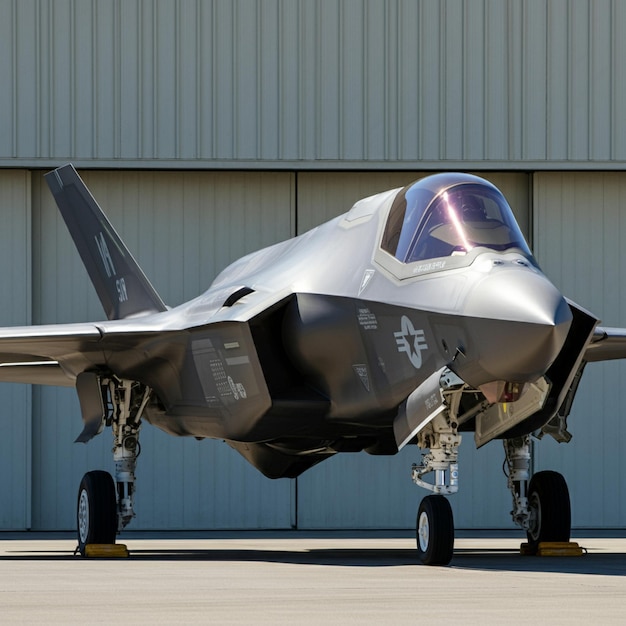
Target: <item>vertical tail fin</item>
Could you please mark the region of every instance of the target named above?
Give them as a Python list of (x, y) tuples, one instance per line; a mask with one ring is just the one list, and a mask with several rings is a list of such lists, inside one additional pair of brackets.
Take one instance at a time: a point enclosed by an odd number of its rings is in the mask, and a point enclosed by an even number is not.
[(120, 238), (72, 165), (68, 164), (46, 174), (45, 179), (52, 193), (106, 313), (109, 320), (120, 319), (138, 315), (165, 311), (166, 307)]

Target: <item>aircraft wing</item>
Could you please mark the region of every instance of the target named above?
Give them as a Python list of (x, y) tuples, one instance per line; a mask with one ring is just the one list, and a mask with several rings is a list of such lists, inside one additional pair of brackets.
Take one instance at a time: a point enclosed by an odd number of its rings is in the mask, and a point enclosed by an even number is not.
[(619, 328), (597, 327), (594, 332), (591, 341), (586, 350), (584, 358), (586, 362), (594, 362), (626, 358), (626, 328)]
[(14, 382), (68, 386), (74, 386), (76, 375), (99, 360), (98, 353), (102, 354), (102, 348), (98, 345), (102, 337), (102, 333), (95, 324), (88, 323), (32, 326), (28, 327), (12, 327), (0, 328), (0, 382)]

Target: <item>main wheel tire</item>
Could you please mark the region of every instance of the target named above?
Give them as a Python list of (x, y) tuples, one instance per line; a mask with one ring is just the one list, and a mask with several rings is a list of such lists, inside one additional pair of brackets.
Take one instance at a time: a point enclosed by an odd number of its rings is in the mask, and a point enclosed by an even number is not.
[(571, 511), (569, 493), (565, 478), (560, 474), (553, 471), (542, 471), (533, 475), (528, 487), (528, 500), (531, 513), (531, 525), (527, 532), (528, 543), (531, 549), (536, 551), (539, 543), (544, 542), (566, 542), (570, 541), (571, 523)]
[(86, 544), (114, 544), (117, 528), (117, 505), (114, 481), (111, 475), (104, 471), (91, 471), (84, 475), (79, 486), (77, 506), (77, 527), (78, 545), (80, 552), (84, 557)]
[(417, 515), (416, 532), (418, 557), (425, 565), (448, 565), (453, 556), (454, 538), (454, 525), (452, 509), (448, 500), (440, 495), (432, 495), (424, 498), (421, 503)]

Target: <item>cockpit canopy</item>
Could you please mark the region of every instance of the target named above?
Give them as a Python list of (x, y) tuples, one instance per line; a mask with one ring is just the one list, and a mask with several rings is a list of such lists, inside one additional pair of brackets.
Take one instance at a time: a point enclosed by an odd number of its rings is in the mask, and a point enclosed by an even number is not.
[(388, 252), (404, 263), (409, 263), (435, 258), (466, 254), (477, 246), (500, 251), (516, 248), (531, 256), (531, 254), (507, 201), (495, 186), (481, 178), (466, 174), (439, 174), (421, 179), (399, 191), (390, 210), (381, 245)]

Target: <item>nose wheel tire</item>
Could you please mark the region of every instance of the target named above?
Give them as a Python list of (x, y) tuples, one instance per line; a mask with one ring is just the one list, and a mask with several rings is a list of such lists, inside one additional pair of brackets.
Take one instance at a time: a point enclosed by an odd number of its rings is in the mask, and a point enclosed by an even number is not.
[(533, 475), (528, 488), (528, 502), (531, 515), (530, 526), (527, 532), (528, 543), (532, 550), (536, 550), (540, 542), (566, 542), (570, 541), (571, 523), (571, 513), (569, 493), (565, 478), (560, 474), (553, 471), (542, 471)]
[(115, 543), (117, 528), (117, 506), (114, 481), (111, 475), (104, 471), (92, 471), (85, 474), (82, 479), (79, 487), (77, 505), (77, 525), (78, 547), (80, 552), (84, 557), (86, 544), (111, 544)]
[(418, 557), (425, 565), (448, 565), (453, 556), (454, 538), (454, 526), (452, 509), (448, 500), (440, 495), (432, 495), (424, 498), (420, 505), (417, 516), (416, 532)]

